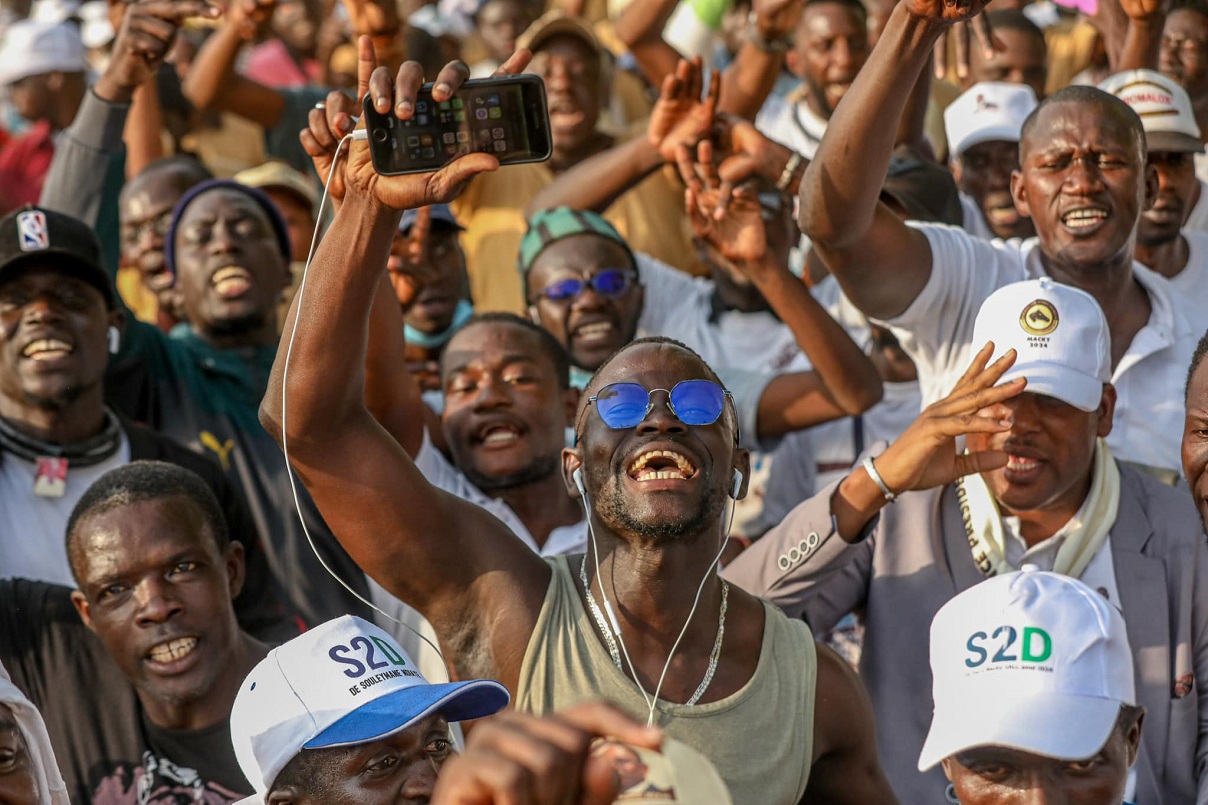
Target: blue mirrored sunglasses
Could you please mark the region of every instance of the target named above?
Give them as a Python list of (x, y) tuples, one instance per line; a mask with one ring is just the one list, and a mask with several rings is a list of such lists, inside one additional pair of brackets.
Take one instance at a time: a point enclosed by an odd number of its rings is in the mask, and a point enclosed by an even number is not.
[(592, 275), (589, 279), (575, 278), (567, 278), (552, 283), (538, 294), (554, 302), (559, 302), (576, 298), (589, 286), (599, 295), (613, 297), (623, 294), (631, 285), (634, 278), (632, 272), (624, 269), (607, 269)]
[(614, 383), (603, 387), (588, 400), (588, 404), (594, 404), (602, 421), (611, 429), (631, 429), (643, 422), (654, 406), (653, 393), (660, 391), (669, 393), (668, 405), (673, 415), (686, 425), (701, 426), (713, 424), (720, 418), (724, 410), (726, 399), (733, 395), (715, 382), (708, 380), (687, 380), (677, 383), (669, 392), (665, 389), (648, 390), (639, 384), (631, 382)]

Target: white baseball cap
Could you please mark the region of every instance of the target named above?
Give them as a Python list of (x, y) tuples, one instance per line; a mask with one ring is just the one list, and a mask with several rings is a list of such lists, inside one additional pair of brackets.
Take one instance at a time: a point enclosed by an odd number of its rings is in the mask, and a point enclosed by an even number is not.
[(1011, 284), (998, 289), (983, 302), (974, 325), (973, 346), (978, 349), (988, 341), (995, 342), (994, 360), (1013, 348), (1019, 356), (1000, 381), (1004, 383), (1019, 377), (1028, 379), (1026, 391), (1055, 398), (1084, 411), (1093, 411), (1099, 408), (1104, 384), (1111, 382), (1110, 334), (1106, 318), (1095, 299), (1080, 289), (1046, 277)]
[(363, 744), (393, 735), (438, 712), (451, 722), (493, 715), (509, 703), (509, 693), (500, 683), (485, 679), (432, 685), (425, 680), (409, 656), (388, 633), (356, 616), (344, 616), (325, 623), (270, 651), (244, 680), (235, 699), (230, 720), (232, 743), (241, 769), (257, 793), (240, 803), (261, 803), (280, 772), (300, 750)]
[(1119, 98), (1129, 105), (1140, 117), (1145, 133), (1148, 150), (1152, 152), (1199, 152), (1204, 151), (1200, 131), (1189, 96), (1184, 88), (1169, 78), (1153, 70), (1139, 69), (1113, 74), (1100, 83), (1099, 88)]
[(969, 88), (944, 110), (945, 133), (952, 158), (960, 158), (971, 146), (990, 141), (1020, 142), (1023, 123), (1038, 105), (1034, 91), (1026, 85), (1002, 82), (980, 82)]
[(31, 76), (55, 72), (85, 72), (87, 67), (84, 48), (79, 29), (75, 24), (67, 22), (41, 22), (30, 20), (21, 20), (8, 27), (0, 46), (0, 86), (7, 86)]
[(999, 746), (1062, 760), (1078, 760), (1092, 756), (1102, 748), (1113, 731), (1122, 705), (1135, 705), (1134, 671), (1123, 617), (1105, 598), (1078, 580), (1056, 573), (1027, 570), (991, 578), (951, 599), (936, 615), (931, 625), (930, 644), (934, 707), (933, 720), (917, 766), (923, 772), (950, 756), (975, 747)]

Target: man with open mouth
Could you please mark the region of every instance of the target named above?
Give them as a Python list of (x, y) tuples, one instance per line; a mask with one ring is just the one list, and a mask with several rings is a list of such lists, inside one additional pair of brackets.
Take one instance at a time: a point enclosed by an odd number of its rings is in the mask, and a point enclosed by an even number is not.
[[(860, 669), (878, 718), (880, 754), (895, 790), (905, 803), (942, 801), (949, 781), (938, 767), (919, 773), (929, 711), (928, 698), (917, 693), (931, 688), (928, 665), (929, 623), (954, 596), (988, 578), (1030, 566), (1079, 579), (1122, 613), (1132, 645), (1137, 703), (1146, 709), (1146, 727), (1128, 800), (1140, 802), (1195, 802), (1208, 784), (1196, 760), (1208, 748), (1207, 701), (1192, 682), (1208, 674), (1208, 646), (1199, 625), (1208, 617), (1208, 600), (1194, 593), (1208, 583), (1208, 544), (1187, 495), (1113, 458), (1106, 437), (1112, 429), (1116, 392), (1111, 383), (1109, 327), (1097, 302), (1085, 291), (1045, 278), (1007, 285), (990, 296), (979, 310), (973, 337), (984, 348), (950, 397), (930, 407), (896, 442), (803, 504), (726, 568), (725, 576), (823, 631), (853, 611), (866, 626)], [(995, 391), (1011, 395), (976, 415), (960, 454), (950, 431), (932, 421), (961, 399), (978, 399), (968, 379), (994, 355)], [(1018, 629), (987, 635), (991, 655), (1019, 659)], [(936, 467), (956, 464), (959, 471), (944, 478)], [(940, 485), (919, 492), (921, 477)]]
[(72, 803), (234, 802), (253, 791), (240, 772), (227, 723), (240, 682), (268, 649), (238, 628), (231, 602), (244, 583), (243, 547), (232, 541), (214, 495), (199, 477), (181, 467), (159, 462), (134, 462), (103, 475), (80, 500), (67, 527), (66, 541), (77, 589), (21, 579), (0, 581), (0, 661), (42, 714)]
[[(878, 204), (878, 195), (907, 100), (936, 43), (954, 21), (929, 6), (898, 5), (871, 57), (829, 123), (827, 133), (801, 184), (800, 226), (849, 298), (865, 315), (890, 327), (917, 366), (925, 403), (940, 399), (963, 373), (972, 353), (972, 326), (981, 303), (999, 287), (1031, 277), (1048, 276), (1092, 293), (1103, 310), (1112, 332), (1112, 382), (1119, 396), (1115, 424), (1108, 440), (1120, 459), (1154, 468), (1171, 479), (1179, 473), (1179, 425), (1182, 419), (1181, 388), (1197, 334), (1165, 279), (1134, 261), (1137, 221), (1157, 191), (1156, 174), (1146, 166), (1144, 133), (1140, 119), (1126, 103), (1098, 89), (1072, 85), (1045, 98), (1023, 124), (1019, 147), (1020, 166), (1010, 184), (1017, 211), (1032, 218), (1036, 239), (986, 242), (957, 229), (903, 223)], [(979, 24), (980, 1), (958, 15)], [(834, 177), (843, 177), (843, 193), (835, 192)]]

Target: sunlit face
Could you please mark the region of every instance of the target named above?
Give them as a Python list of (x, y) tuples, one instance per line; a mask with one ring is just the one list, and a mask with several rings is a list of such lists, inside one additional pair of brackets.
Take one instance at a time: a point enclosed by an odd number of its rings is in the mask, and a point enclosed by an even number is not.
[(1043, 105), (1020, 143), (1021, 169), (1012, 178), (1012, 191), (1018, 211), (1031, 217), (1046, 258), (1056, 262), (1091, 269), (1100, 266), (1118, 264), (1132, 259), (1134, 228), (1151, 191), (1144, 161), (1143, 144), (1122, 113), (1098, 103), (1065, 102)]
[(534, 54), (529, 71), (541, 77), (545, 82), (554, 154), (572, 155), (577, 153), (594, 137), (601, 110), (601, 58), (584, 40), (568, 35), (554, 36), (540, 45), (540, 50)]
[(1001, 82), (1026, 85), (1032, 88), (1038, 100), (1044, 98), (1047, 73), (1046, 47), (1043, 37), (1024, 31), (1003, 28), (995, 30), (995, 34), (1005, 45), (1004, 49), (996, 51), (991, 58), (987, 58), (980, 47), (970, 47), (970, 68), (968, 76), (962, 80), (962, 89), (966, 89), (980, 82)]
[(960, 189), (977, 203), (988, 226), (995, 237), (1006, 239), (1031, 236), (1035, 233), (1031, 220), (1019, 214), (1011, 194), (1011, 176), (1019, 167), (1019, 143), (1006, 141), (987, 141), (970, 146), (956, 161), (954, 175)]
[(1200, 101), (1208, 90), (1208, 17), (1194, 10), (1180, 7), (1171, 11), (1167, 15), (1160, 48), (1159, 67), (1161, 73), (1180, 83), (1194, 101)]
[(125, 676), (139, 692), (145, 707), (195, 705), (222, 693), (217, 682), (238, 671), (230, 664), (240, 638), (231, 602), (242, 584), (242, 547), (234, 542), (221, 554), (199, 508), (187, 498), (172, 497), (123, 505), (88, 517), (78, 524), (76, 551), (79, 592), (72, 597), (84, 621), (99, 638)]
[(1060, 803), (1064, 805), (1115, 805), (1123, 800), (1129, 769), (1136, 758), (1140, 737), (1140, 722), (1128, 726), (1119, 723), (1100, 751), (1091, 757), (1075, 761), (1063, 761), (1003, 747), (981, 747), (956, 754), (943, 761), (944, 771), (952, 783), (957, 800), (963, 805), (1035, 805), (1039, 803)]
[(1138, 228), (1137, 242), (1144, 246), (1158, 246), (1172, 241), (1179, 236), (1184, 221), (1190, 213), (1195, 192), (1199, 181), (1195, 173), (1194, 155), (1190, 153), (1172, 152), (1149, 152), (1148, 163), (1156, 173), (1158, 185), (1157, 196), (1151, 205), (1142, 212)]
[(356, 746), (302, 751), (321, 753), (321, 761), (327, 767), (317, 777), (322, 780), (322, 790), (304, 791), (293, 789), (275, 789), (267, 801), (278, 805), (428, 805), (441, 767), (453, 753), (448, 724), (442, 716), (434, 715), (386, 739)]
[(444, 430), (455, 465), (482, 490), (504, 489), (540, 480), (556, 472), (567, 425), (577, 394), (561, 387), (553, 366), (537, 340), (537, 335), (518, 325), (499, 322), (481, 322), (468, 324), (451, 338), (442, 357), (445, 408), (443, 414)]
[(1185, 422), (1182, 444), (1182, 461), (1187, 484), (1207, 531), (1208, 527), (1208, 360), (1202, 360), (1190, 380), (1187, 391)]
[(1006, 432), (991, 434), (971, 434), (966, 439), (971, 451), (1002, 450), (1008, 454), (1008, 465), (982, 474), (994, 496), (1004, 508), (1015, 513), (1048, 510), (1073, 514), (1081, 505), (1089, 488), (1096, 439), (1109, 434), (1115, 393), (1107, 385), (1099, 411), (1086, 412), (1053, 397), (1027, 392), (1001, 403), (1011, 410), (1012, 428)]
[(814, 2), (806, 6), (796, 30), (793, 46), (786, 56), (788, 69), (803, 80), (807, 94), (807, 101), (814, 112), (825, 118), (829, 118), (867, 59), (870, 51), (866, 18), (859, 10), (849, 5), (830, 2)]

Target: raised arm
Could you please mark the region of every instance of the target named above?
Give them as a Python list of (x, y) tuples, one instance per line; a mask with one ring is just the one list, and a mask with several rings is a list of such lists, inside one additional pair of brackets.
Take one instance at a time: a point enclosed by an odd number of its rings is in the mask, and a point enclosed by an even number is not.
[(232, 0), (225, 17), (217, 30), (200, 49), (182, 84), (182, 92), (194, 107), (202, 111), (213, 109), (234, 113), (267, 129), (273, 128), (280, 120), (286, 104), (280, 93), (237, 73), (234, 68), (236, 59), (245, 42), (254, 34), (256, 27), (271, 15), (276, 0)]
[[(535, 623), (549, 578), (548, 567), (495, 518), (478, 507), (440, 491), (427, 482), (400, 444), (372, 417), (365, 400), (370, 313), (382, 285), (390, 244), (403, 209), (451, 200), (473, 176), (499, 167), (495, 157), (477, 153), (463, 156), (435, 173), (384, 178), (374, 174), (365, 142), (351, 142), (345, 179), (346, 198), (317, 252), (293, 307), (300, 326), (287, 325), (260, 414), (266, 429), (288, 447), (288, 456), (339, 541), (362, 569), (395, 596), (415, 607), (431, 621), (458, 674), (491, 674), (515, 690), (521, 653)], [(368, 86), (378, 109), (410, 117), (422, 79), (422, 67), (413, 61), (402, 65), (394, 88), (384, 67), (369, 74), (374, 63), (370, 41), (364, 36), (358, 44), (363, 84)], [(434, 97), (447, 100), (468, 76), (466, 65), (454, 62), (438, 75)]]
[(701, 60), (696, 58), (690, 61), (680, 60), (674, 72), (663, 80), (659, 98), (651, 115), (646, 137), (638, 137), (589, 158), (563, 173), (533, 198), (525, 209), (526, 217), (531, 217), (542, 210), (563, 206), (602, 213), (618, 198), (665, 164), (674, 162), (676, 149), (681, 143), (693, 148), (712, 129), (720, 86), (715, 72), (708, 92), (702, 100)]
[[(1127, 22), (1124, 28), (1122, 41), (1118, 43), (1109, 42), (1107, 47), (1108, 57), (1118, 55), (1112, 64), (1112, 72), (1139, 69), (1157, 70), (1162, 37), (1166, 16), (1165, 4), (1158, 0), (1104, 0), (1100, 4), (1101, 14), (1108, 11), (1108, 6), (1117, 5), (1116, 14), (1125, 16)], [(1103, 26), (1114, 34), (1121, 26)]]
[(764, 390), (759, 407), (760, 434), (783, 433), (865, 411), (881, 399), (883, 386), (875, 366), (835, 320), (819, 305), (802, 281), (777, 259), (769, 245), (769, 236), (781, 238), (783, 246), (796, 240), (795, 228), (782, 212), (780, 231), (769, 232), (778, 222), (764, 224), (762, 207), (753, 184), (744, 185), (725, 209), (718, 209), (720, 179), (712, 168), (711, 145), (707, 141), (699, 147), (699, 161), (691, 163), (687, 148), (680, 148), (680, 172), (688, 186), (685, 194), (687, 213), (696, 235), (704, 240), (719, 260), (732, 266), (752, 282), (791, 331), (814, 368), (810, 371), (780, 375)]
[(660, 86), (667, 76), (674, 73), (681, 55), (664, 37), (663, 33), (668, 22), (679, 4), (677, 0), (646, 0), (642, 2), (631, 3), (624, 9), (614, 23), (615, 32), (634, 57), (639, 67), (651, 86)]
[(877, 45), (828, 124), (823, 140), (801, 183), (799, 225), (855, 306), (872, 318), (889, 319), (903, 312), (924, 288), (931, 274), (931, 251), (924, 236), (906, 226), (878, 201), (902, 117), (921, 72), (929, 65), (932, 48), (950, 25), (979, 12), (983, 0), (973, 0), (967, 5), (947, 5), (941, 0), (904, 0), (895, 7)]
[(720, 108), (724, 111), (753, 120), (771, 92), (784, 63), (784, 57), (790, 38), (800, 19), (805, 4), (804, 0), (755, 0), (753, 7), (754, 18), (748, 29), (746, 38), (732, 63), (723, 74)]

